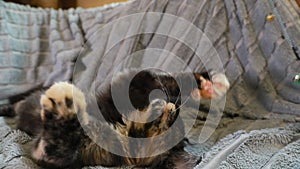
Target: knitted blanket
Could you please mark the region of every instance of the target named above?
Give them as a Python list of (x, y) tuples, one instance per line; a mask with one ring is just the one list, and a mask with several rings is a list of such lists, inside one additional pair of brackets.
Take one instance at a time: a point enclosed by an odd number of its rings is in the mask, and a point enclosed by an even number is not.
[[(300, 107), (300, 86), (292, 82), (293, 76), (300, 72), (300, 63), (297, 59), (295, 49), (300, 43), (299, 9), (294, 1), (284, 0), (253, 0), (249, 1), (219, 0), (139, 0), (97, 8), (60, 10), (35, 8), (0, 1), (0, 104), (6, 104), (8, 98), (25, 92), (42, 85), (48, 86), (58, 81), (70, 81), (85, 91), (91, 92), (101, 86), (104, 81), (113, 77), (116, 72), (126, 68), (147, 68), (151, 67), (168, 71), (200, 71), (206, 69), (212, 69), (225, 72), (231, 84), (231, 88), (227, 95), (222, 118), (215, 133), (206, 143), (187, 148), (203, 156), (203, 160), (197, 168), (299, 168), (299, 127), (295, 124), (286, 125), (299, 121)], [(0, 127), (0, 168), (33, 168), (37, 167), (23, 152), (22, 145), (28, 142), (31, 138), (24, 133), (14, 129), (1, 116)], [(199, 135), (201, 128), (205, 125), (200, 111), (198, 128), (191, 135)], [(271, 13), (275, 13), (275, 20), (265, 18)], [(205, 108), (210, 105), (203, 102)]]

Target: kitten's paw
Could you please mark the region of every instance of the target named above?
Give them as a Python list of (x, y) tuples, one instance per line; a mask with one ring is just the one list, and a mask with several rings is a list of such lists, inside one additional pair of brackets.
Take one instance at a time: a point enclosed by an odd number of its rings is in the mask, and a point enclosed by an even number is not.
[(210, 99), (214, 98), (218, 98), (226, 94), (230, 86), (230, 84), (225, 74), (221, 73), (211, 73), (211, 79), (208, 79), (208, 77), (202, 76), (200, 75), (196, 76), (196, 78), (199, 82), (199, 87), (198, 89), (194, 89), (191, 94), (192, 98), (197, 101), (200, 101), (201, 98)]
[(165, 108), (165, 107), (167, 104), (168, 103), (164, 100), (160, 99), (155, 99), (151, 101), (150, 105), (150, 109), (153, 110), (157, 110), (162, 112)]
[(161, 118), (161, 127), (170, 127), (173, 122), (174, 122), (176, 114), (176, 108), (175, 104), (171, 103), (167, 103), (164, 108), (163, 114)]
[(86, 104), (84, 94), (78, 88), (73, 85), (66, 82), (58, 82), (60, 83), (56, 83), (49, 88), (41, 97), (40, 102), (42, 109), (41, 113), (41, 117), (42, 121), (49, 120), (53, 120), (51, 119), (57, 120), (63, 118), (67, 119), (76, 116), (79, 112), (80, 114), (85, 116), (83, 116), (83, 120), (87, 123), (87, 117), (85, 117)]
[(77, 155), (77, 149), (80, 144), (80, 142), (84, 136), (80, 123), (77, 117), (78, 114), (85, 115), (86, 104), (84, 94), (77, 88), (73, 85), (65, 82), (60, 82), (53, 85), (41, 96), (40, 103), (42, 108), (41, 112), (41, 116), (43, 128), (39, 136), (35, 146), (32, 152), (32, 157), (39, 163), (43, 165), (48, 166), (64, 167), (70, 165), (76, 161)]
[(150, 137), (158, 135), (169, 129), (170, 126), (172, 125), (176, 118), (176, 108), (175, 104), (171, 103), (167, 103), (165, 100), (159, 99), (154, 99), (150, 104), (150, 106), (149, 113), (154, 114), (155, 114), (156, 119), (151, 122), (151, 127), (148, 129), (148, 133), (147, 137)]
[(169, 102), (168, 104), (165, 100), (160, 99), (157, 99), (153, 100), (150, 104), (150, 106), (153, 114), (153, 111), (158, 111), (160, 115), (161, 113), (163, 117), (164, 116), (166, 116), (171, 113), (175, 112), (176, 108), (175, 104)]
[(213, 97), (220, 97), (226, 94), (230, 87), (230, 84), (225, 74), (221, 73), (215, 73), (217, 74), (212, 75), (212, 81), (213, 87), (212, 85), (213, 91)]
[(171, 103), (167, 103), (167, 105), (165, 107), (164, 112), (171, 113), (169, 112), (173, 112), (177, 109), (176, 108), (175, 104)]
[(160, 99), (156, 99), (154, 100), (150, 103), (152, 111), (152, 113), (157, 111), (160, 112), (156, 114), (161, 114), (161, 119), (162, 117), (161, 121), (163, 122), (167, 122), (165, 121), (170, 120), (169, 118), (176, 112), (176, 108), (175, 104), (169, 102), (168, 104), (165, 100)]
[(155, 120), (157, 125), (157, 123), (159, 123), (158, 127), (159, 125), (160, 130), (164, 130), (170, 126), (174, 121), (176, 113), (176, 108), (175, 104), (169, 102), (168, 104), (165, 100), (160, 99), (156, 99), (151, 102), (152, 111), (150, 112), (158, 114), (159, 112), (160, 116)]

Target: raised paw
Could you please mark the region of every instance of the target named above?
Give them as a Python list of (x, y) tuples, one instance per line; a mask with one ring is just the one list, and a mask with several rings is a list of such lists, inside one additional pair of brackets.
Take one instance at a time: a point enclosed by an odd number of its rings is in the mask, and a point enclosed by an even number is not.
[(40, 103), (42, 108), (41, 112), (41, 116), (43, 128), (41, 132), (36, 141), (32, 154), (33, 159), (37, 160), (41, 164), (48, 166), (65, 167), (70, 165), (76, 160), (77, 156), (76, 152), (81, 140), (84, 135), (78, 119), (77, 114), (81, 113), (85, 114), (86, 105), (84, 95), (80, 90), (71, 84), (64, 82), (60, 82), (53, 85), (41, 96)]
[(230, 84), (225, 74), (221, 73), (217, 73), (212, 76), (213, 90), (213, 97), (220, 97), (226, 94), (230, 87)]
[(221, 73), (213, 73), (211, 74), (211, 78), (210, 80), (207, 74), (207, 76), (203, 76), (200, 74), (196, 74), (195, 76), (199, 84), (198, 88), (193, 90), (191, 93), (192, 98), (197, 101), (198, 101), (202, 98), (208, 99), (217, 98), (222, 96), (227, 93), (228, 90), (230, 86), (229, 82), (225, 74)]
[(163, 109), (166, 105), (167, 104), (165, 100), (159, 99), (155, 99), (151, 101), (150, 105), (151, 109), (156, 110)]
[(172, 118), (174, 113), (175, 113), (176, 108), (175, 104), (171, 103), (168, 103), (164, 100), (160, 99), (156, 99), (151, 102), (152, 112), (152, 113), (161, 114), (161, 120), (160, 118), (161, 123), (165, 123), (171, 119), (169, 118)]
[(175, 104), (171, 103), (167, 103), (167, 105), (165, 107), (164, 112), (173, 112), (177, 109), (176, 108)]
[(175, 104), (171, 103), (167, 103), (165, 106), (161, 119), (161, 125), (159, 126), (164, 127), (168, 127), (174, 122), (176, 114), (176, 108)]
[(149, 133), (147, 135), (147, 137), (151, 137), (157, 135), (158, 135), (167, 130), (174, 122), (176, 118), (176, 108), (175, 104), (171, 103), (168, 103), (164, 100), (160, 99), (155, 99), (157, 100), (154, 100), (150, 103), (148, 111), (150, 114), (155, 116), (155, 119), (152, 121), (151, 119), (151, 123), (147, 123), (152, 127), (146, 127), (148, 131), (145, 133)]
[[(42, 109), (41, 113), (41, 117), (42, 121), (48, 120), (55, 119), (67, 118), (75, 116), (79, 113), (85, 114), (86, 104), (84, 94), (77, 88), (73, 85), (66, 82), (58, 82), (60, 83), (56, 83), (49, 88), (41, 97), (40, 102)], [(87, 117), (83, 118), (86, 122), (87, 118)]]

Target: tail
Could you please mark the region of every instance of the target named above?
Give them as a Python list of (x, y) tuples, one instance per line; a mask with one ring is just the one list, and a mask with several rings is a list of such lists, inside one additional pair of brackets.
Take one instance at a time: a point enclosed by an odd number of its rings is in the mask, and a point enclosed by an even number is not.
[(165, 168), (182, 169), (193, 169), (196, 165), (200, 163), (202, 159), (202, 157), (192, 155), (186, 152), (172, 152), (166, 161), (164, 165)]
[(34, 92), (42, 90), (47, 89), (47, 87), (43, 87), (42, 84), (40, 84), (38, 85), (32, 89), (29, 90), (29, 91), (19, 94), (18, 94), (14, 96), (10, 96), (7, 100), (7, 102), (1, 103), (0, 104), (0, 116), (13, 117), (15, 117), (17, 114), (15, 110), (15, 107), (17, 107), (19, 102), (25, 99), (30, 96)]
[(13, 117), (17, 114), (15, 112), (14, 110), (14, 106), (11, 104), (3, 104), (5, 105), (0, 105), (0, 116)]
[(201, 162), (202, 158), (202, 156), (194, 155), (184, 150), (184, 147), (189, 144), (191, 144), (187, 138), (184, 138), (177, 146), (170, 150), (170, 154), (161, 166), (163, 166), (159, 168), (164, 168), (183, 169), (192, 169)]

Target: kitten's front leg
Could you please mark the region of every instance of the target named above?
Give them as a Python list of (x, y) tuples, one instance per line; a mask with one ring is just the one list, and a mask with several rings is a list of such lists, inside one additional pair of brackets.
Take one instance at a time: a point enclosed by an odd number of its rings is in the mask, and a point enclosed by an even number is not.
[[(168, 149), (172, 147), (169, 147), (170, 141), (178, 140), (183, 137), (183, 133), (180, 133), (181, 130), (176, 127), (174, 127), (172, 131), (168, 133), (167, 132), (173, 124), (177, 117), (176, 108), (175, 104), (171, 103), (167, 103), (165, 100), (159, 99), (153, 99), (146, 110), (142, 111), (131, 112), (129, 118), (132, 120), (124, 120), (127, 128), (127, 132), (123, 132), (127, 137), (123, 140), (124, 146), (124, 152), (128, 154), (128, 157), (124, 157), (124, 161), (126, 165), (139, 167), (160, 168), (159, 165), (163, 163), (169, 153)], [(158, 155), (157, 152), (161, 152)]]
[(161, 116), (158, 120), (159, 120), (159, 124), (158, 127), (160, 132), (163, 132), (169, 129), (176, 119), (177, 115), (176, 112), (176, 108), (175, 104), (168, 102), (170, 103), (165, 103), (165, 105), (161, 111), (162, 111), (162, 115)]
[(61, 82), (62, 83), (57, 83), (50, 87), (41, 97), (40, 102), (42, 110), (41, 111), (42, 127), (40, 135), (39, 135), (32, 153), (32, 157), (41, 164), (52, 167), (56, 167), (63, 168), (72, 166), (76, 161), (78, 157), (78, 151), (82, 138), (84, 134), (79, 122), (77, 118), (77, 113), (85, 113), (85, 99), (83, 93), (77, 88), (70, 84)]

